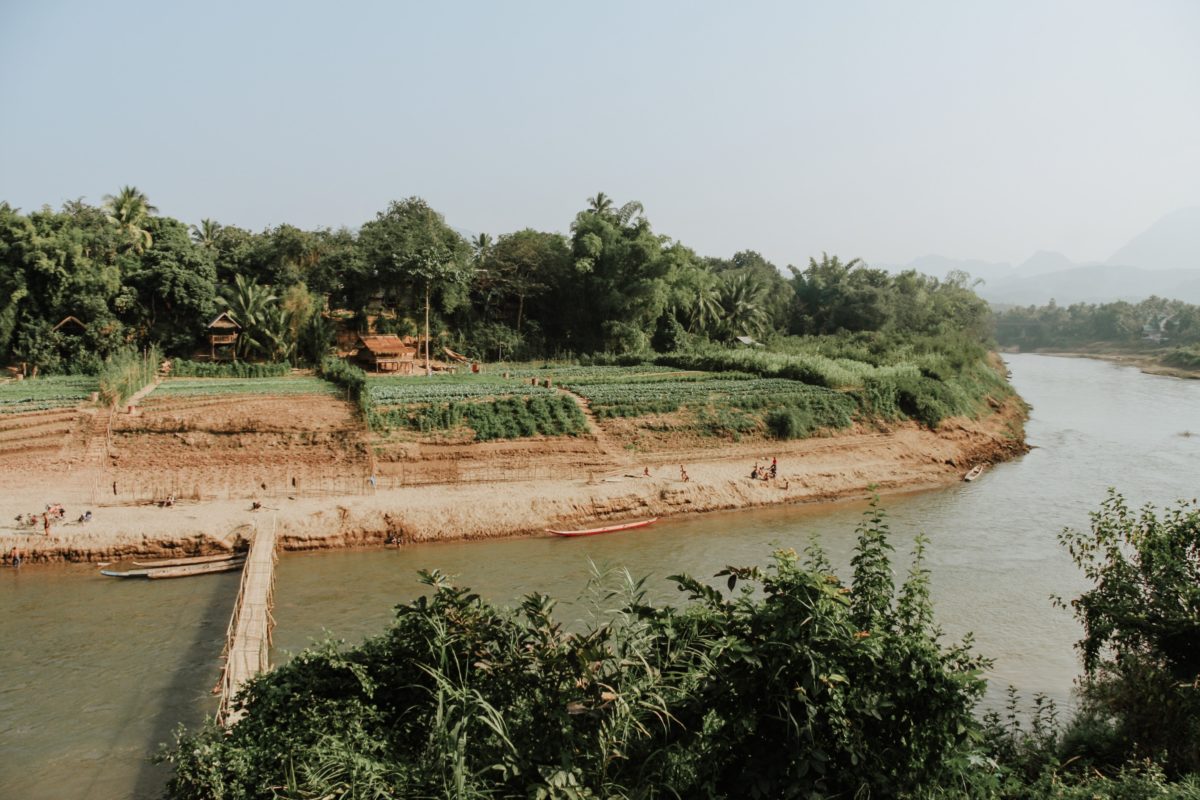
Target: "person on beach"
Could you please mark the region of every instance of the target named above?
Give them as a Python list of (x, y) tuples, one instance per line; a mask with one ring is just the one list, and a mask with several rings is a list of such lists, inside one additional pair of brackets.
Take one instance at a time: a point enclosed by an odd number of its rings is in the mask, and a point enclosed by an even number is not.
[(771, 465), (769, 469), (769, 477), (774, 480), (777, 476), (777, 459), (774, 457), (772, 457)]
[(44, 536), (50, 536), (50, 516), (48, 512), (43, 515)]
[(22, 558), (21, 553), (18, 547), (14, 546), (11, 552), (11, 566), (19, 568), (22, 562)]
[(650, 477), (650, 472), (648, 467), (649, 466), (645, 467), (643, 473), (643, 477)]
[(680, 465), (680, 478), (682, 482), (688, 482), (690, 479), (683, 465)]

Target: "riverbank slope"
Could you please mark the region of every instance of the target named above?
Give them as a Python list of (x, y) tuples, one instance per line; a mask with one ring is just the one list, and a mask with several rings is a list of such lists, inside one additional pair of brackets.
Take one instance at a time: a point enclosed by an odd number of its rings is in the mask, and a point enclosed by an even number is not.
[[(978, 419), (945, 419), (934, 432), (909, 421), (886, 430), (858, 428), (837, 435), (789, 442), (759, 441), (641, 451), (617, 446), (603, 436), (526, 441), (517, 445), (482, 445), (409, 453), (402, 480), (369, 455), (327, 465), (317, 458), (299, 474), (288, 461), (292, 435), (268, 443), (257, 433), (253, 450), (266, 450), (262, 470), (277, 482), (207, 497), (201, 489), (166, 506), (143, 497), (106, 499), (114, 467), (99, 471), (83, 463), (70, 480), (49, 466), (9, 474), (0, 486), (6, 513), (41, 510), (46, 501), (63, 502), (71, 520), (85, 508), (94, 512), (91, 522), (53, 524), (50, 535), (12, 521), (0, 529), (0, 553), (19, 547), (28, 561), (106, 561), (132, 556), (176, 556), (226, 551), (240, 547), (257, 526), (275, 526), (284, 549), (308, 549), (537, 534), (547, 527), (588, 527), (598, 522), (793, 503), (812, 503), (937, 487), (957, 482), (972, 465), (1006, 460), (1026, 451), (1023, 429), (1027, 406), (1013, 396)], [(779, 477), (768, 482), (749, 478), (752, 465), (779, 459)], [(164, 486), (173, 483), (169, 461), (156, 462)], [(115, 493), (129, 477), (118, 472), (111, 489)], [(177, 464), (179, 471), (198, 467), (194, 460)], [(325, 447), (333, 434), (318, 440)], [(131, 453), (123, 461), (139, 462)]]

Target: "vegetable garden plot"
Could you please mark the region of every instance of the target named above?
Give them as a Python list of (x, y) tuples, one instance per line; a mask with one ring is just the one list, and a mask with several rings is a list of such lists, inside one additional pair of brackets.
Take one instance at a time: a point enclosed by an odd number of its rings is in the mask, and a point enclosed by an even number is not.
[(429, 377), (370, 379), (367, 387), (375, 406), (396, 406), (518, 396), (525, 397), (554, 394), (554, 390), (513, 379), (506, 380), (502, 378), (489, 376), (478, 377), (474, 376), (441, 376)]
[(163, 382), (148, 399), (160, 399), (205, 396), (267, 395), (294, 395), (315, 394), (336, 396), (340, 394), (339, 390), (326, 381), (313, 377), (298, 376), (294, 377), (254, 378), (189, 378), (169, 379)]
[(48, 376), (0, 385), (0, 414), (21, 413), (71, 407), (89, 399), (90, 392), (98, 391), (98, 382), (94, 376)]
[(747, 409), (769, 409), (775, 407), (799, 407), (813, 412), (826, 424), (846, 425), (858, 406), (852, 398), (831, 390), (785, 379), (761, 379), (742, 376), (737, 378), (720, 377), (701, 380), (607, 383), (586, 383), (568, 384), (569, 388), (587, 399), (593, 411), (598, 417), (619, 416), (635, 416), (676, 411), (683, 407), (698, 409), (711, 406)]

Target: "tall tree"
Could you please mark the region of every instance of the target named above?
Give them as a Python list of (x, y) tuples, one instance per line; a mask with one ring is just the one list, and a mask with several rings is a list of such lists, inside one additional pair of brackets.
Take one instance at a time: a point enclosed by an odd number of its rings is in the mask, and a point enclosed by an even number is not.
[(218, 236), (220, 235), (222, 229), (221, 225), (213, 220), (205, 218), (201, 220), (201, 224), (191, 226), (191, 233), (193, 241), (199, 246), (207, 250), (212, 250), (216, 248)]
[(129, 249), (140, 254), (153, 243), (152, 235), (146, 228), (146, 223), (149, 217), (159, 210), (150, 204), (147, 195), (134, 186), (123, 186), (116, 195), (105, 195), (104, 200), (104, 207), (110, 219), (126, 236)]
[(469, 283), (473, 270), (470, 245), (445, 222), (444, 218), (420, 198), (413, 197), (402, 201), (393, 201), (388, 208), (362, 227), (359, 236), (362, 273), (355, 277), (359, 287), (358, 297), (363, 303), (376, 293), (386, 303), (398, 305), (405, 291), (415, 292), (422, 298), (425, 320), (425, 349), (426, 373), (430, 373), (430, 320), (432, 300), (435, 293), (441, 296), (443, 309), (450, 310), (461, 298), (461, 293)]

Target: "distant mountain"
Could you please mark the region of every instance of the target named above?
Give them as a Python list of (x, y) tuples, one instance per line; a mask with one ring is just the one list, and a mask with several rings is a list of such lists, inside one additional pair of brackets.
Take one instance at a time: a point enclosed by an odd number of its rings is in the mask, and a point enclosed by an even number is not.
[(1200, 206), (1178, 210), (1168, 214), (1121, 248), (1108, 259), (1107, 264), (1134, 266), (1145, 269), (1158, 270), (1180, 269), (1200, 270)]
[(1100, 303), (1124, 300), (1135, 302), (1153, 295), (1200, 304), (1200, 207), (1179, 210), (1167, 215), (1119, 249), (1104, 263), (1078, 264), (1059, 252), (1039, 251), (1016, 267), (1004, 262), (990, 262), (973, 259), (953, 259), (938, 255), (923, 256), (905, 265), (888, 265), (891, 270), (913, 269), (941, 278), (953, 270), (961, 270), (985, 282), (975, 290), (985, 299), (996, 304), (1041, 305), (1053, 298), (1060, 305), (1082, 302)]

